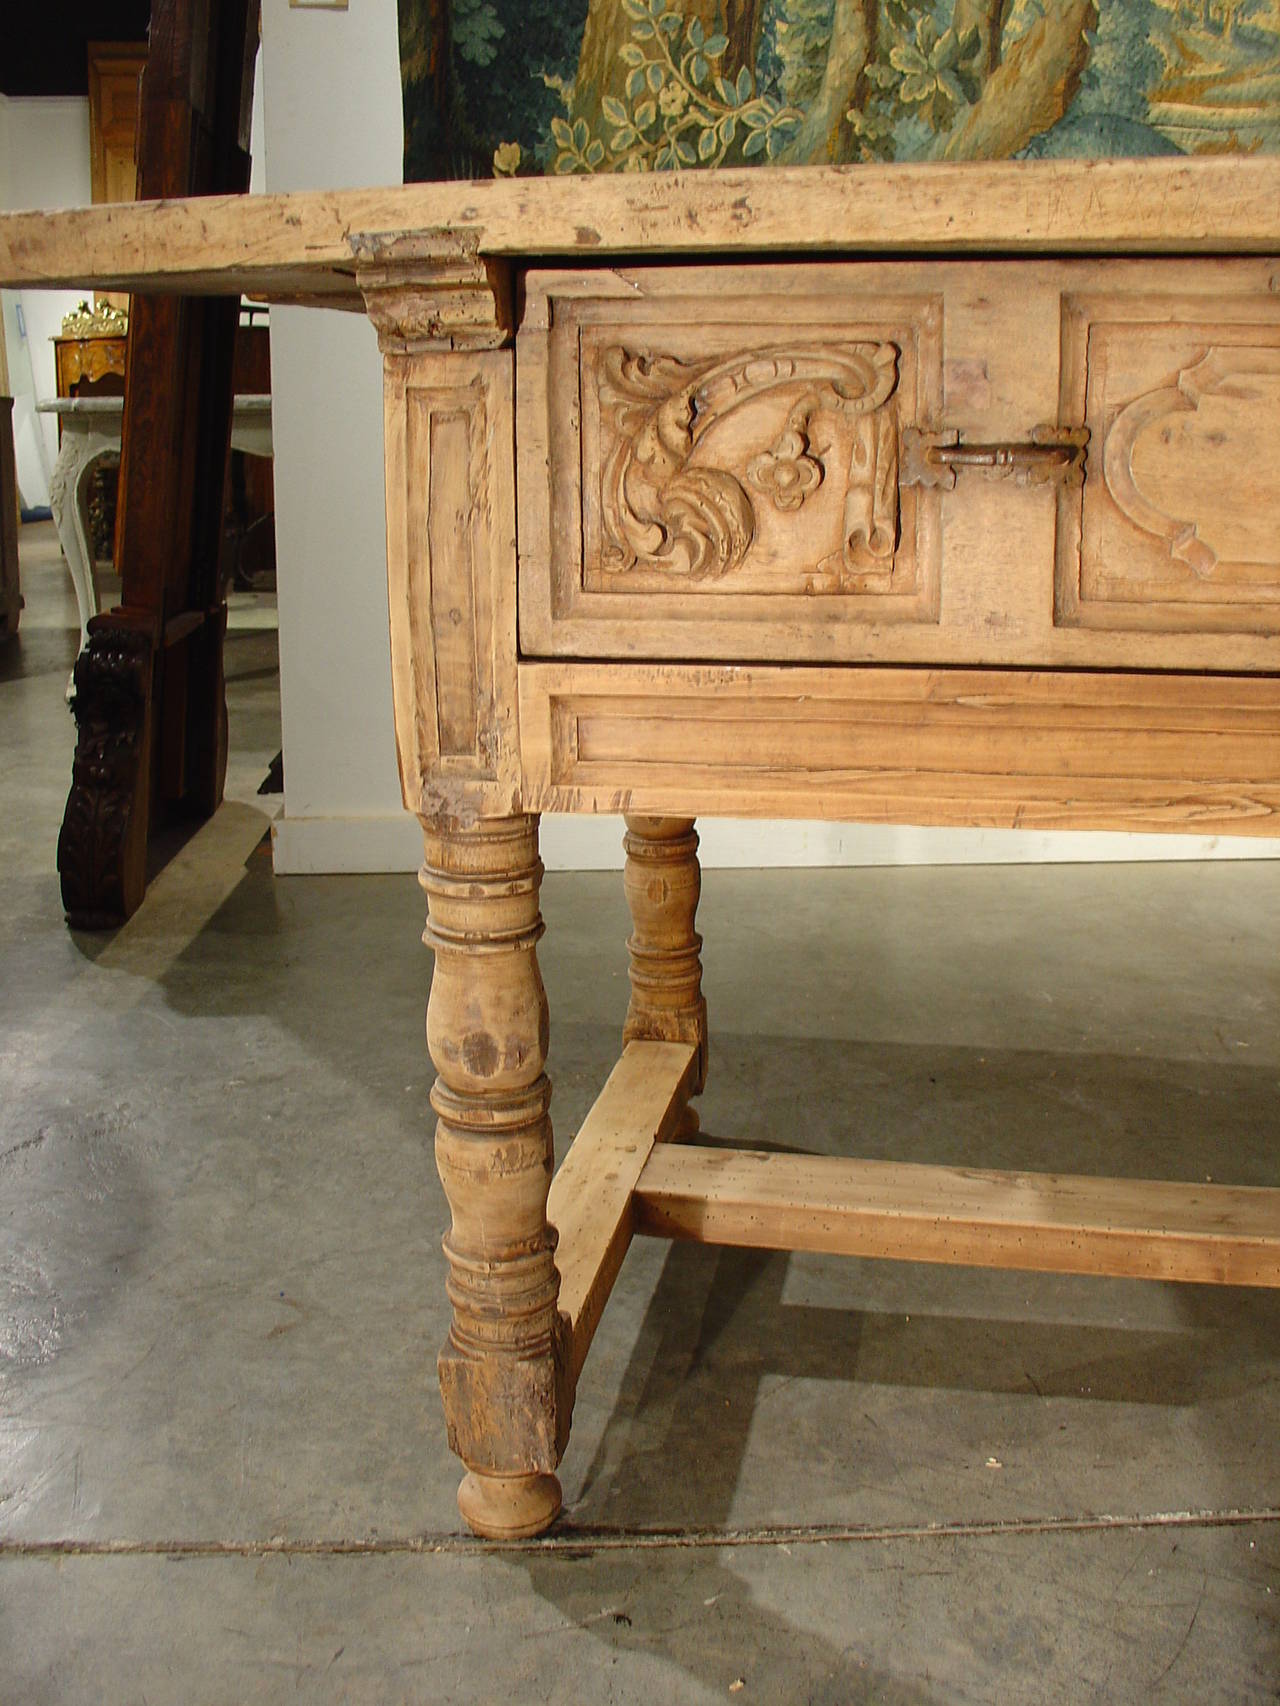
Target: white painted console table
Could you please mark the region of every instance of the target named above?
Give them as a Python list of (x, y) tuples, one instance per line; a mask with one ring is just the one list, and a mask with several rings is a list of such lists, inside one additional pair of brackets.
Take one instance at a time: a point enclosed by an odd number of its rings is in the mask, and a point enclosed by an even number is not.
[[(89, 476), (105, 455), (121, 450), (123, 399), (118, 397), (88, 397), (53, 400), (39, 405), (39, 412), (57, 415), (62, 427), (61, 447), (50, 480), (51, 510), (75, 591), (79, 614), (81, 648), (86, 643), (88, 621), (98, 610), (94, 552), (88, 514)], [(243, 395), (235, 398), (231, 437), (231, 448), (266, 459), (272, 456), (271, 399), (269, 395)]]

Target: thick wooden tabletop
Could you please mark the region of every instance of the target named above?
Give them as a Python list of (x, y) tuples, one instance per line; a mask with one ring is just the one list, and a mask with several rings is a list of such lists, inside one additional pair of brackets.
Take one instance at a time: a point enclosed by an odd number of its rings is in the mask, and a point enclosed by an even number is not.
[(445, 232), (487, 255), (522, 257), (900, 252), (1265, 253), (1280, 249), (1280, 158), (1216, 156), (1194, 159), (915, 164), (537, 178), (407, 185), (384, 189), (206, 198), (0, 215), (0, 285), (232, 293), (359, 308), (355, 260), (376, 239)]

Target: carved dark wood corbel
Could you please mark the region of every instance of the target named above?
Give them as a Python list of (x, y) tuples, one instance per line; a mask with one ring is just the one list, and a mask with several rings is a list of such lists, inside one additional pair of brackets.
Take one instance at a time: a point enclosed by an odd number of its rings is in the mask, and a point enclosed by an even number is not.
[(152, 676), (152, 645), (144, 631), (117, 626), (104, 626), (94, 620), (87, 645), (75, 662), (72, 708), (78, 728), (72, 782), (56, 851), (63, 903), (69, 923), (76, 928), (93, 929), (115, 927), (135, 910), (142, 897), (144, 859), (132, 856), (131, 841), (147, 833), (149, 699)]

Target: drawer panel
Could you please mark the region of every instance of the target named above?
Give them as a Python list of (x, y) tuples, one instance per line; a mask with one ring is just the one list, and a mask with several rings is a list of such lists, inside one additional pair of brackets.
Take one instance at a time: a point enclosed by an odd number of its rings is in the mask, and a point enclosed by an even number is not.
[(1246, 261), (898, 262), (530, 271), (517, 347), (519, 609), (522, 656), (978, 663), (1032, 667), (1280, 668), (1280, 283), (1275, 262)]
[(1175, 296), (1156, 289), (1136, 296), (1131, 290), (1064, 297), (1062, 412), (1090, 428), (1092, 467), (1082, 492), (1064, 502), (1060, 525), (1057, 598), (1059, 621), (1113, 629), (1275, 632), (1280, 628), (1280, 313), (1273, 295), (1184, 292)]
[(586, 592), (791, 601), (834, 595), (861, 620), (938, 621), (939, 494), (899, 487), (900, 432), (935, 419), (941, 399), (941, 302), (924, 296), (851, 305), (841, 317), (826, 303), (826, 319), (799, 328), (779, 318), (744, 337), (740, 326), (669, 325), (655, 335), (609, 326), (584, 327), (580, 339), (582, 510), (582, 586)]
[(633, 664), (565, 661), (519, 664), (522, 796), (526, 810), (818, 818), (852, 821), (1014, 828), (1172, 831), (1273, 836), (1280, 832), (1280, 680), (1118, 672)]

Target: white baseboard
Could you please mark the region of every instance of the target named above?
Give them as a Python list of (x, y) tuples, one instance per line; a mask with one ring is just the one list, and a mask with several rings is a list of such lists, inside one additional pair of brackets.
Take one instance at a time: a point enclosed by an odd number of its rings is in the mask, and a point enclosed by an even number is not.
[(272, 827), (273, 867), (276, 875), (340, 873), (380, 873), (417, 871), (422, 861), (422, 833), (417, 820), (407, 814), (385, 817), (334, 818), (324, 817), (290, 817), (287, 812), (276, 819)]
[(815, 866), (866, 866), (1131, 862), (1280, 857), (1280, 839), (1089, 832), (927, 828), (906, 826), (833, 824), (828, 822), (756, 822), (710, 819), (698, 822), (701, 861), (706, 867)]
[[(974, 829), (961, 830), (783, 821), (756, 821), (706, 818), (698, 822), (704, 868), (1111, 862), (1280, 858), (1280, 839)], [(407, 815), (391, 817), (335, 818), (280, 816), (273, 825), (273, 861), (276, 875), (417, 871), (422, 857), (421, 833), (415, 820)], [(541, 855), (547, 870), (615, 870), (622, 866), (622, 819), (613, 816), (577, 817), (545, 815), (541, 827)]]

